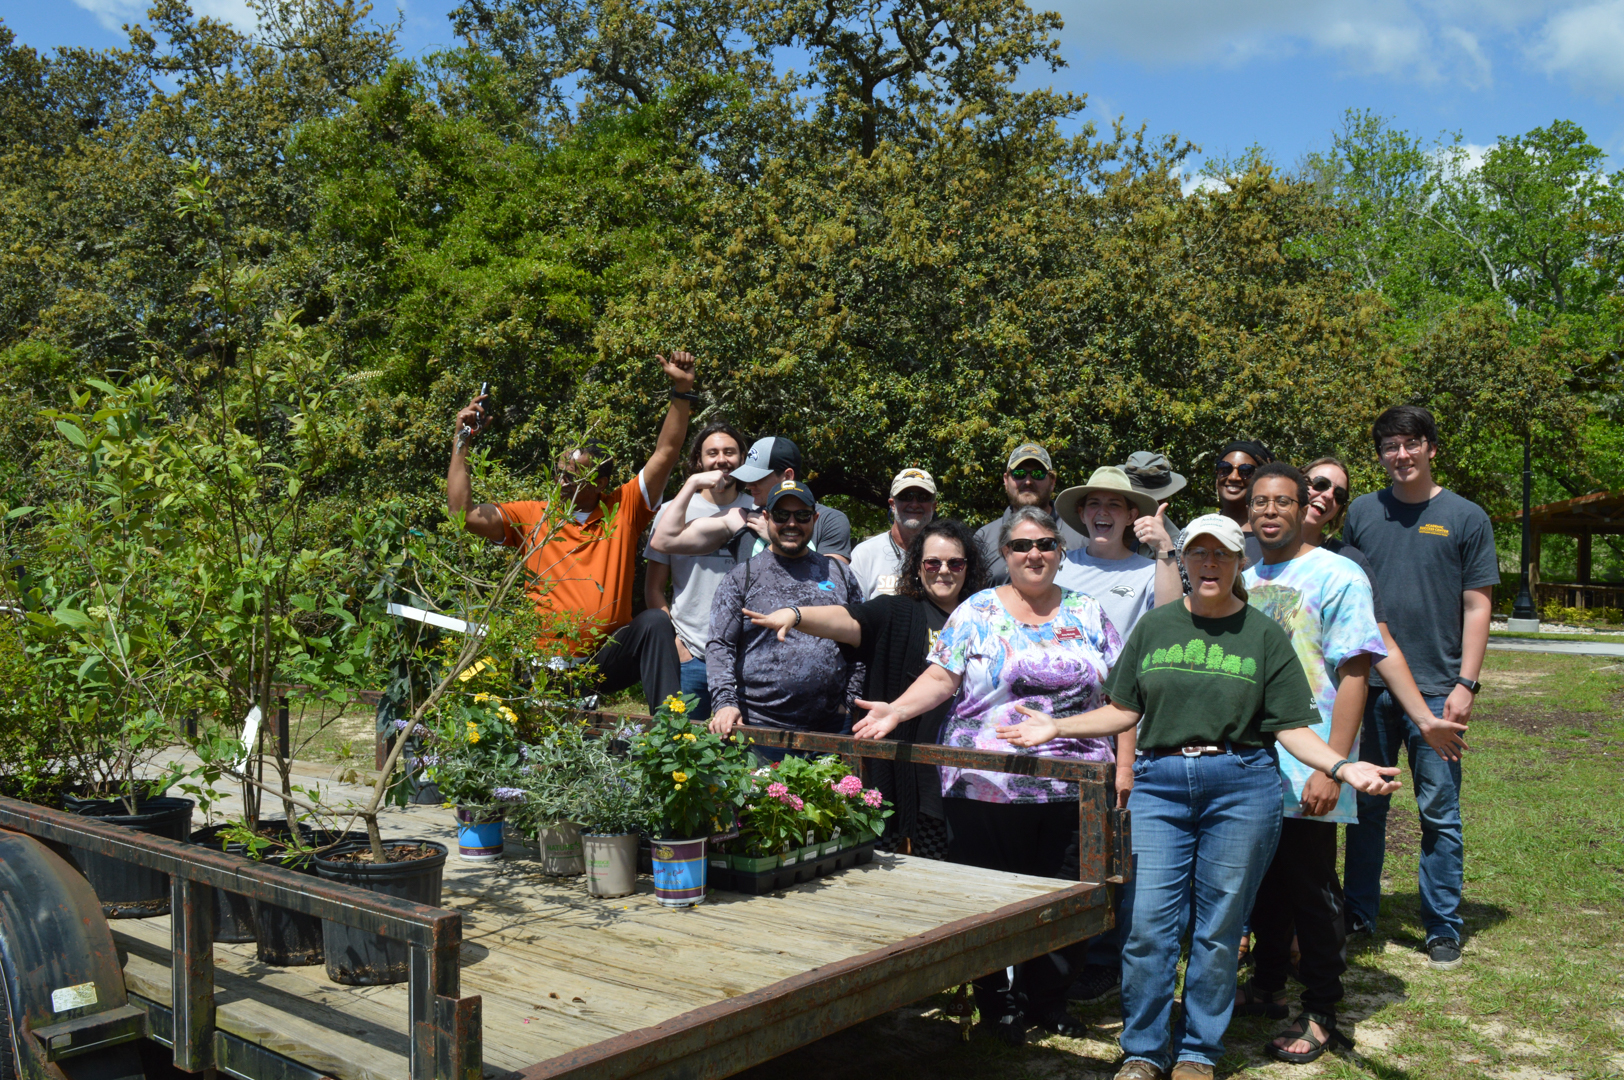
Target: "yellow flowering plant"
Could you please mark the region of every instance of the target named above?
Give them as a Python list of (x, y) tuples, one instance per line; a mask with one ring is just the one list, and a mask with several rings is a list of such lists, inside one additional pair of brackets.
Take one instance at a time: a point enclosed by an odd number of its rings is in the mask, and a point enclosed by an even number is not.
[(467, 819), (497, 820), (508, 805), (528, 797), (518, 777), (525, 763), (519, 736), (520, 717), (504, 698), (487, 691), (464, 688), (464, 692), (448, 696), (436, 719), (420, 742), (421, 757), (414, 764), (422, 768), (425, 778), (436, 784), (445, 800), (459, 806)]
[(747, 746), (724, 740), (688, 719), (697, 700), (692, 694), (674, 695), (660, 705), (649, 728), (631, 739), (631, 758), (636, 762), (655, 807), (654, 829), (663, 839), (686, 839), (732, 831), (739, 808), (743, 805), (751, 759)]

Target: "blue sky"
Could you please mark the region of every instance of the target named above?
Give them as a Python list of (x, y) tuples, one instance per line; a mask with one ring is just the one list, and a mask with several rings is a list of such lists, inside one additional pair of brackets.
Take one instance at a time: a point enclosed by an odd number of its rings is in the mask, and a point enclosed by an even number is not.
[[(1042, 0), (1066, 19), (1063, 43), (1069, 66), (1056, 73), (1029, 72), (1027, 85), (1048, 84), (1089, 95), (1087, 115), (1105, 127), (1118, 114), (1157, 133), (1177, 132), (1213, 155), (1236, 155), (1251, 143), (1263, 144), (1284, 165), (1327, 144), (1346, 107), (1370, 108), (1425, 137), (1456, 131), (1477, 148), (1559, 118), (1575, 120), (1610, 155), (1613, 169), (1624, 165), (1624, 0), (1233, 0), (1219, 5), (1207, 0)], [(24, 43), (46, 50), (58, 45), (104, 47), (123, 43), (119, 24), (143, 16), (145, 0), (0, 0), (0, 15)], [(451, 43), (446, 14), (455, 0), (401, 0), (404, 50), (411, 55)], [(248, 26), (252, 21), (244, 0), (193, 0), (194, 9)]]

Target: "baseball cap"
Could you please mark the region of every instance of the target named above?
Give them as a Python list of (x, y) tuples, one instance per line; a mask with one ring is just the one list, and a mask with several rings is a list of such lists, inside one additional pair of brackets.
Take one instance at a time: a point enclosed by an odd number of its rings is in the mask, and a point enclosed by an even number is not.
[(802, 466), (799, 449), (790, 439), (783, 437), (767, 437), (758, 440), (751, 445), (742, 464), (733, 470), (731, 477), (736, 482), (751, 483), (777, 472), (792, 468), (799, 472)]
[(1015, 448), (1009, 457), (1006, 466), (1007, 470), (1013, 469), (1022, 462), (1028, 460), (1034, 460), (1043, 466), (1046, 470), (1053, 471), (1053, 465), (1049, 453), (1041, 446), (1034, 443), (1023, 443)]
[(893, 497), (910, 488), (920, 488), (934, 495), (938, 493), (938, 489), (932, 476), (927, 471), (917, 468), (905, 468), (896, 475), (891, 483), (890, 494)]
[(1210, 535), (1226, 548), (1237, 553), (1243, 553), (1245, 549), (1245, 536), (1239, 524), (1224, 515), (1212, 513), (1199, 516), (1191, 521), (1184, 530), (1180, 540), (1180, 554), (1182, 555), (1194, 538), (1200, 535)]
[(786, 479), (776, 486), (769, 495), (766, 502), (766, 509), (771, 510), (782, 498), (793, 497), (800, 499), (810, 509), (816, 509), (816, 501), (810, 488), (798, 481)]

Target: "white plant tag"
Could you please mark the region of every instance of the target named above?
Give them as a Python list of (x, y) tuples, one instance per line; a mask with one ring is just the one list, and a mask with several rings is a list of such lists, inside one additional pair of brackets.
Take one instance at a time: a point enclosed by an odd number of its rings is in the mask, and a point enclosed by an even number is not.
[(260, 707), (256, 704), (251, 708), (244, 721), (243, 738), (243, 754), (234, 764), (234, 769), (239, 772), (245, 769), (257, 743), (262, 717)]

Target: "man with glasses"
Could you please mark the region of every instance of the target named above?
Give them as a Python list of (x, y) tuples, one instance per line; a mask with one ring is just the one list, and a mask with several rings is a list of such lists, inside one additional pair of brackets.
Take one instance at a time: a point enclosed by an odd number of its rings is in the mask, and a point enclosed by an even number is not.
[[(1300, 762), (1282, 747), (1278, 751), (1285, 815), (1276, 852), (1258, 890), (1250, 921), (1257, 938), (1255, 976), (1237, 994), (1237, 1013), (1285, 1016), (1286, 1008), (1277, 998), (1286, 987), (1294, 931), (1300, 946), (1299, 979), (1304, 986), (1301, 1015), (1264, 1048), (1273, 1057), (1297, 1064), (1315, 1060), (1336, 1042), (1347, 1042), (1336, 1030), (1336, 1008), (1344, 993), (1341, 978), (1346, 969), (1343, 894), (1337, 874), (1337, 825), (1357, 823), (1355, 790)], [(1354, 562), (1303, 542), (1303, 519), (1310, 496), (1309, 481), (1298, 469), (1279, 461), (1262, 464), (1253, 475), (1248, 495), (1249, 520), (1262, 552), (1261, 564), (1246, 569), (1243, 579), (1249, 603), (1285, 628), (1303, 668), (1320, 717), (1313, 729), (1345, 761), (1358, 761), (1357, 743), (1371, 665), (1387, 655), (1376, 619), (1369, 580)]]
[[(1439, 446), (1435, 420), (1425, 408), (1399, 405), (1380, 414), (1371, 431), (1379, 458), (1392, 483), (1388, 488), (1359, 497), (1351, 503), (1343, 538), (1366, 555), (1383, 598), (1387, 623), (1432, 714), (1464, 733), (1470, 718), (1487, 643), (1494, 586), (1500, 578), (1490, 519), (1479, 506), (1435, 484), (1430, 466)], [(1422, 831), (1419, 889), (1429, 964), (1444, 971), (1460, 966), (1463, 923), (1460, 912), (1464, 854), (1460, 808), (1461, 762), (1442, 757), (1377, 675), (1361, 735), (1361, 756), (1377, 765), (1396, 764), (1401, 755), (1409, 756)], [(1355, 931), (1374, 932), (1378, 915), (1389, 797), (1358, 797), (1359, 823), (1348, 828), (1345, 873), (1349, 917)]]
[(467, 456), (468, 445), (488, 424), (482, 396), (458, 413), (447, 485), (448, 510), (463, 515), (466, 530), (490, 541), (522, 550), (529, 571), (530, 595), (538, 612), (548, 619), (552, 636), (542, 643), (573, 659), (588, 658), (601, 678), (599, 689), (608, 694), (640, 682), (650, 711), (681, 688), (674, 627), (667, 612), (653, 609), (632, 617), (632, 590), (638, 542), (660, 503), (667, 480), (680, 457), (694, 400), (695, 358), (679, 350), (657, 358), (671, 383), (670, 402), (653, 454), (636, 476), (615, 490), (604, 488), (611, 472), (608, 456), (600, 446), (589, 445), (569, 450), (557, 461), (557, 479), (569, 509), (560, 521), (544, 501), (473, 504)]
[[(988, 567), (988, 586), (993, 587), (1010, 583), (1010, 575), (998, 543), (1004, 525), (1018, 509), (1030, 506), (1055, 514), (1052, 499), (1058, 481), (1050, 456), (1044, 447), (1033, 443), (1023, 443), (1010, 454), (1003, 477), (1004, 486), (1009, 506), (1001, 516), (977, 530), (975, 538), (985, 556)], [(1066, 550), (1078, 550), (1086, 544), (1086, 537), (1066, 522), (1059, 521), (1059, 534)]]
[(895, 595), (904, 556), (909, 544), (933, 518), (937, 497), (937, 486), (931, 474), (921, 468), (907, 468), (898, 473), (892, 481), (888, 506), (892, 521), (890, 529), (858, 544), (853, 551), (851, 567), (862, 588), (864, 600), (878, 595)]
[[(650, 538), (650, 548), (671, 555), (709, 555), (732, 543), (739, 559), (747, 559), (766, 550), (767, 529), (764, 512), (766, 498), (787, 480), (799, 480), (803, 468), (798, 446), (785, 436), (759, 438), (746, 453), (743, 463), (732, 469), (731, 482), (742, 485), (754, 499), (753, 509), (733, 508), (721, 514), (689, 520), (686, 514), (689, 499), (701, 488), (726, 482), (728, 478), (718, 471), (692, 475), (676, 497), (669, 513), (662, 515)], [(852, 552), (850, 522), (840, 510), (825, 505), (818, 510), (816, 530), (809, 542), (810, 550), (848, 563)]]
[[(718, 588), (712, 603), (710, 639), (706, 649), (707, 676), (714, 710), (709, 729), (724, 736), (741, 724), (805, 731), (839, 732), (848, 728), (851, 705), (864, 685), (865, 665), (849, 658), (847, 648), (830, 639), (790, 631), (781, 642), (776, 630), (756, 627), (743, 611), (765, 612), (828, 605), (848, 605), (862, 601), (858, 582), (844, 562), (809, 549), (820, 510), (809, 488), (797, 481), (784, 479), (765, 501), (769, 549), (733, 568)], [(764, 758), (783, 756), (758, 751)]]

